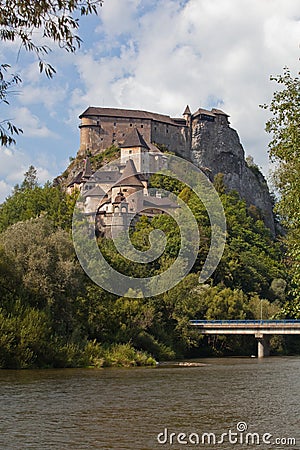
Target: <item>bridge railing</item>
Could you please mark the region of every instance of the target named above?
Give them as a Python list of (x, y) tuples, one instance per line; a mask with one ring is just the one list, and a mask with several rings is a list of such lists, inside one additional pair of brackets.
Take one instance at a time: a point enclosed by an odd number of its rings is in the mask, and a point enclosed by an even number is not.
[(292, 319), (285, 319), (283, 320), (191, 320), (188, 322), (192, 325), (206, 325), (210, 324), (221, 325), (227, 325), (225, 324), (231, 325), (240, 324), (249, 325), (254, 324), (252, 325), (269, 324), (279, 324), (277, 325), (284, 324), (300, 324), (300, 320)]

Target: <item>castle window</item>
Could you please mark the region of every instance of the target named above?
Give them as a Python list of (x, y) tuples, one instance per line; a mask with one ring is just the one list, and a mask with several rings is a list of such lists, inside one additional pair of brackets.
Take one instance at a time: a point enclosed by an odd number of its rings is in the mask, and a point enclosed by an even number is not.
[(114, 126), (116, 126), (116, 122), (114, 122)]
[(101, 125), (100, 124), (100, 121), (98, 119), (97, 121), (97, 126)]
[(132, 150), (129, 150), (129, 154), (132, 154)]
[(143, 128), (143, 124), (142, 123), (141, 128)]
[(133, 126), (131, 122), (130, 125), (131, 128)]

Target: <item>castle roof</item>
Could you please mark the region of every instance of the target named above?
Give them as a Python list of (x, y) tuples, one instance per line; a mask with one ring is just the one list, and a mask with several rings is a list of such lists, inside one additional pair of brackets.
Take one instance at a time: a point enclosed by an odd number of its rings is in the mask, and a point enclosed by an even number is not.
[(184, 115), (191, 115), (191, 111), (190, 110), (189, 105), (187, 105), (183, 114)]
[(167, 197), (160, 198), (158, 197), (149, 197), (146, 199), (144, 199), (143, 204), (145, 207), (150, 208), (158, 208), (156, 209), (163, 208), (171, 208), (176, 209), (174, 208), (179, 208), (179, 205), (173, 202)]
[(132, 159), (129, 159), (126, 163), (126, 165), (122, 175), (120, 179), (116, 182), (115, 186), (120, 186), (140, 187), (144, 187), (143, 183), (141, 181), (138, 176), (135, 166), (135, 165)]
[(82, 180), (83, 171), (80, 171), (70, 182), (67, 187), (71, 187), (72, 186), (75, 184), (81, 184)]
[(115, 198), (115, 201), (114, 199), (113, 204), (123, 203), (127, 203), (126, 199), (122, 191), (120, 190)]
[(121, 148), (142, 147), (145, 148), (149, 150), (149, 147), (141, 134), (135, 127), (132, 132), (127, 136), (123, 144), (120, 145)]
[(92, 179), (96, 182), (102, 183), (113, 184), (120, 178), (120, 172), (117, 170), (106, 171), (98, 170), (93, 174)]
[(79, 117), (80, 119), (84, 117), (89, 117), (93, 116), (117, 118), (138, 119), (146, 119), (175, 125), (173, 119), (169, 116), (161, 114), (155, 113), (139, 110), (134, 110), (114, 108), (106, 108), (89, 106)]
[(228, 117), (230, 116), (221, 110), (214, 108), (210, 111), (202, 108), (199, 108), (193, 115), (193, 117), (195, 117), (199, 115), (204, 115), (208, 116), (215, 117), (218, 115), (222, 115)]
[(148, 146), (151, 153), (158, 153), (162, 155), (162, 153), (158, 148), (157, 146), (151, 143), (149, 143)]
[(87, 157), (84, 161), (84, 168), (82, 176), (84, 178), (89, 178), (91, 177), (93, 173), (91, 167), (90, 159)]
[(230, 117), (228, 114), (219, 109), (213, 108), (212, 111), (215, 115), (223, 115), (227, 117)]
[(211, 111), (201, 108), (199, 108), (193, 115), (194, 117), (198, 115), (204, 115), (208, 116), (215, 117), (215, 114)]
[(83, 195), (83, 197), (104, 197), (105, 193), (99, 186), (97, 186), (91, 189), (86, 191)]

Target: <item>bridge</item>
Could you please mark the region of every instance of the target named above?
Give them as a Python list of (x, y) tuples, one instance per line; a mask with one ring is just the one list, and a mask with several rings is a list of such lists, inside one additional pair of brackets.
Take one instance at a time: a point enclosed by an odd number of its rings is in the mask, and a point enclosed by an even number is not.
[(206, 335), (254, 335), (258, 343), (258, 357), (261, 358), (270, 355), (270, 347), (269, 343), (271, 335), (293, 335), (300, 334), (300, 320), (222, 320), (190, 320), (189, 322), (191, 326), (197, 327), (200, 333)]

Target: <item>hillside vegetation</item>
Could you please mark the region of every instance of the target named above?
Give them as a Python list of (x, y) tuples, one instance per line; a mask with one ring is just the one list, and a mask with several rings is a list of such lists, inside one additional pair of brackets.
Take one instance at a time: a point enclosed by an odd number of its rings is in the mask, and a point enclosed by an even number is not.
[[(0, 292), (1, 296), (0, 317), (0, 368), (107, 366), (153, 364), (157, 361), (192, 356), (253, 354), (257, 345), (252, 337), (203, 338), (188, 325), (189, 319), (259, 319), (262, 309), (264, 318), (283, 317), (287, 309), (289, 277), (286, 267), (285, 254), (280, 238), (274, 240), (265, 226), (258, 210), (245, 204), (235, 192), (226, 192), (220, 174), (214, 183), (223, 202), (227, 221), (228, 233), (225, 251), (219, 266), (205, 285), (199, 285), (198, 276), (208, 251), (210, 236), (210, 225), (205, 209), (194, 193), (176, 182), (172, 189), (191, 207), (199, 225), (201, 240), (198, 257), (190, 274), (172, 290), (151, 298), (119, 298), (95, 285), (84, 273), (75, 256), (71, 236), (71, 218), (76, 196), (70, 196), (58, 187), (47, 184), (42, 187), (37, 184), (35, 170), (32, 166), (25, 175), (24, 181), (0, 207)], [(167, 246), (162, 256), (148, 265), (128, 263), (117, 253), (111, 240), (103, 238), (99, 239), (99, 245), (108, 262), (119, 271), (137, 277), (157, 274), (171, 265), (180, 248), (180, 234), (172, 218), (166, 215), (159, 215), (150, 220), (143, 215), (132, 232), (132, 243), (141, 250), (149, 248), (148, 234), (157, 227), (167, 234)], [(298, 351), (297, 340), (285, 341), (277, 338), (272, 341), (273, 352)], [(152, 179), (152, 185), (163, 187), (164, 179)]]

